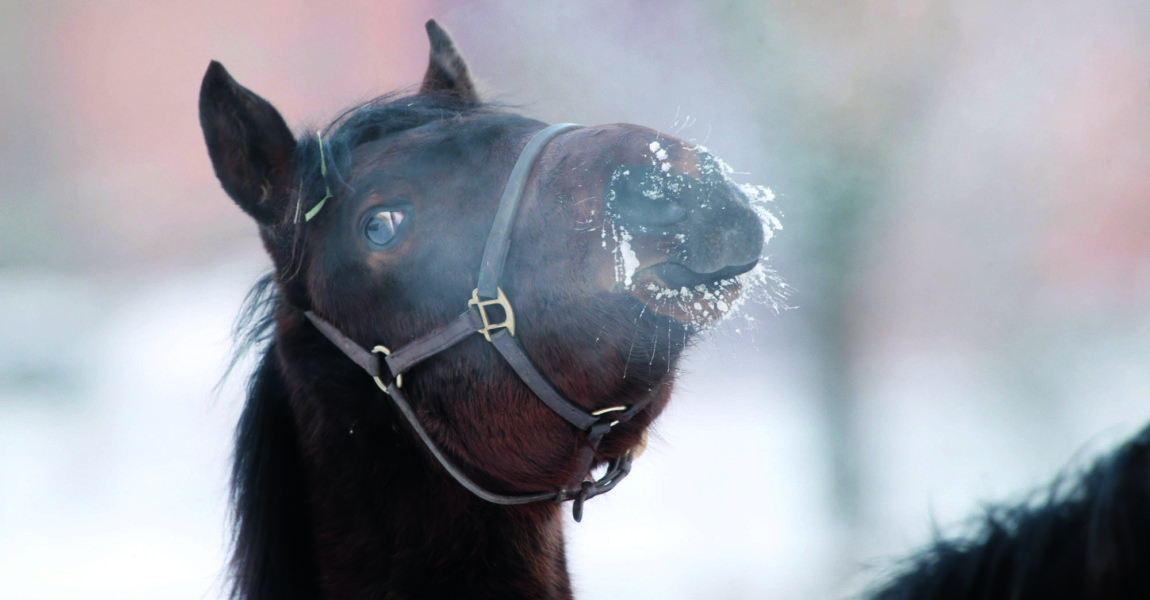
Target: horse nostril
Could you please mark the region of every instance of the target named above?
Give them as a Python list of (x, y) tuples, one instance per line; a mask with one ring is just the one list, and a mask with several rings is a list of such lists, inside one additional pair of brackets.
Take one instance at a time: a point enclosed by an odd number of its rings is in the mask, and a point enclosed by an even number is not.
[(612, 176), (606, 190), (605, 197), (608, 213), (614, 220), (622, 225), (646, 229), (667, 227), (684, 221), (690, 212), (682, 200), (682, 196), (693, 186), (686, 177), (649, 166), (632, 166), (620, 166)]

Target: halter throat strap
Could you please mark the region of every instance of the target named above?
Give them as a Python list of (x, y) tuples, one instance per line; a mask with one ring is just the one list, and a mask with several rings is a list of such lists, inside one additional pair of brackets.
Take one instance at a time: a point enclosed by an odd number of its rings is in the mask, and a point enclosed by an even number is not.
[[(514, 335), (514, 310), (498, 284), (505, 265), (516, 215), (534, 165), (548, 143), (557, 136), (579, 126), (572, 124), (555, 124), (537, 132), (522, 150), (508, 177), (482, 257), (477, 286), (465, 311), (452, 321), (394, 351), (379, 345), (369, 351), (345, 335), (336, 327), (311, 311), (304, 314), (326, 338), (369, 374), (386, 393), (432, 455), (452, 478), (476, 496), (496, 504), (512, 505), (551, 500), (557, 503), (573, 499), (573, 515), (576, 521), (581, 520), (584, 501), (613, 489), (631, 470), (631, 453), (609, 461), (607, 472), (598, 479), (591, 479), (590, 472), (599, 443), (614, 425), (629, 419), (645, 407), (650, 399), (628, 406), (617, 406), (588, 412), (562, 395), (530, 360)], [(419, 421), (402, 390), (402, 375), (417, 364), (451, 347), (476, 333), (483, 334), (532, 392), (555, 413), (585, 435), (580, 451), (575, 478), (559, 491), (509, 495), (491, 492), (472, 480), (444, 454)], [(486, 309), (497, 304), (503, 309), (503, 321), (494, 323)]]

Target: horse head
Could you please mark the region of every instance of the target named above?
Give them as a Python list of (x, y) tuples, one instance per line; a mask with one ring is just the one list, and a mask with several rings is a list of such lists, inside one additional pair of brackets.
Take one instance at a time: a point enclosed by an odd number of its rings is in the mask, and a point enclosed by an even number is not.
[[(322, 406), (294, 406), (307, 436), (353, 421), (374, 409), (349, 401), (367, 378), (346, 371), (349, 363), (306, 334), (305, 313), (315, 314), (362, 348), (398, 348), (451, 321), (467, 305), (510, 173), (526, 143), (546, 125), (480, 101), (465, 63), (445, 32), (430, 21), (431, 61), (416, 94), (384, 97), (347, 111), (323, 131), (296, 137), (272, 104), (237, 83), (219, 63), (211, 63), (201, 89), (200, 114), (212, 164), (225, 190), (258, 224), (283, 301), (277, 312), (277, 338), (286, 379), (299, 397), (327, 397)], [(615, 458), (640, 444), (645, 429), (667, 403), (678, 358), (695, 333), (722, 315), (740, 293), (740, 276), (757, 266), (764, 243), (763, 225), (746, 195), (726, 178), (722, 163), (702, 148), (650, 129), (626, 124), (573, 128), (549, 141), (523, 174), (518, 208), (509, 222), (508, 249), (499, 289), (514, 307), (517, 340), (535, 365), (563, 396), (588, 413), (641, 404), (642, 409), (610, 431), (595, 449), (595, 460)], [(404, 391), (432, 439), (477, 479), (506, 492), (557, 488), (576, 475), (579, 437), (522, 383), (481, 336), (473, 336), (405, 372)]]

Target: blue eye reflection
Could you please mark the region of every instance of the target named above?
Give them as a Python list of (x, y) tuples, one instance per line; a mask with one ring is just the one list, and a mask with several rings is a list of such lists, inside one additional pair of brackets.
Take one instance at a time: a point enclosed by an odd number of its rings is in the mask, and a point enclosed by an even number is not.
[(364, 234), (368, 241), (377, 246), (385, 246), (393, 241), (399, 228), (405, 217), (405, 212), (398, 210), (380, 210), (371, 216), (366, 222), (364, 228)]

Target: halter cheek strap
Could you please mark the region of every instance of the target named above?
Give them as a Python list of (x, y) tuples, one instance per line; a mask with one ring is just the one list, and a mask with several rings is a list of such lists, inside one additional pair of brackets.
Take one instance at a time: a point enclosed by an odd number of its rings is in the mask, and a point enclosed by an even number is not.
[[(580, 522), (585, 500), (611, 490), (630, 472), (632, 453), (609, 460), (607, 472), (598, 479), (591, 478), (590, 471), (600, 442), (613, 426), (631, 418), (649, 403), (649, 398), (630, 406), (613, 406), (589, 412), (564, 397), (530, 360), (514, 335), (514, 310), (498, 283), (505, 264), (515, 217), (534, 164), (549, 141), (555, 137), (578, 126), (571, 124), (555, 124), (536, 133), (521, 152), (509, 176), (484, 250), (477, 285), (465, 311), (451, 322), (393, 351), (379, 345), (370, 352), (342, 333), (335, 326), (308, 310), (305, 315), (325, 337), (367, 372), (388, 395), (414, 431), (442, 467), (461, 485), (475, 495), (491, 503), (511, 505), (551, 500), (557, 503), (573, 499), (573, 517)], [(480, 333), (488, 340), (534, 394), (555, 413), (584, 434), (575, 478), (558, 491), (510, 495), (494, 493), (475, 483), (443, 453), (421, 424), (402, 391), (402, 375), (415, 365), (451, 347), (475, 333)], [(495, 321), (486, 310), (496, 304), (503, 309), (503, 321)]]

